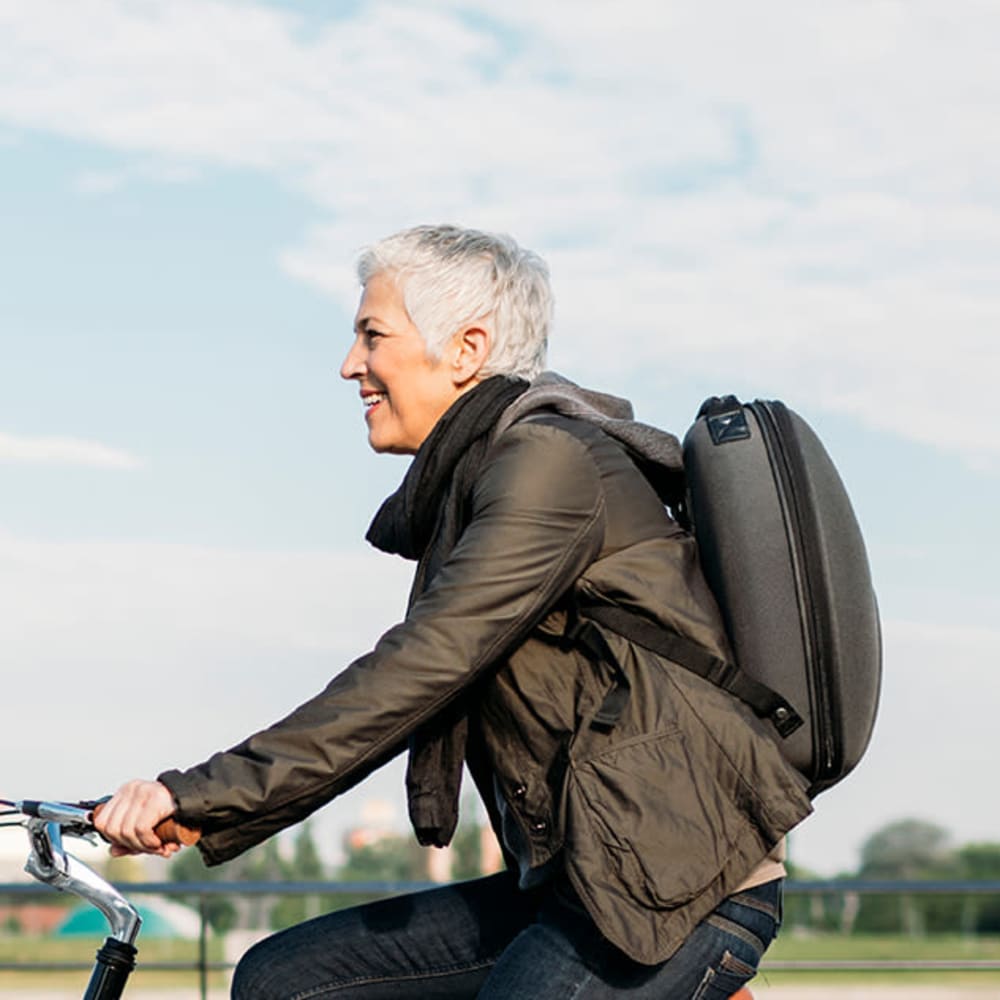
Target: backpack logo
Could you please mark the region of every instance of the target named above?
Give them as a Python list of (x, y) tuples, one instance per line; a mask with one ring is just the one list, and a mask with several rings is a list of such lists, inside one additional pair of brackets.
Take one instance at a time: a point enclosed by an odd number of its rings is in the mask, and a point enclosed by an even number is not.
[(742, 409), (738, 409), (711, 415), (707, 421), (709, 433), (714, 444), (719, 445), (730, 442), (749, 439), (751, 435), (750, 428)]

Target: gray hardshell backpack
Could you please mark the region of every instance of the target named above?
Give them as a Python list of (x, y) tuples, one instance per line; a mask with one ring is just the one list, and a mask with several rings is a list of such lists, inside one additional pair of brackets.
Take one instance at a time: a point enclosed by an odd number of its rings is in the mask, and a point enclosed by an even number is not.
[(822, 443), (802, 418), (777, 400), (741, 403), (733, 396), (706, 400), (683, 442), (686, 496), (679, 514), (694, 532), (705, 576), (719, 603), (736, 661), (723, 662), (698, 645), (626, 609), (607, 605), (579, 609), (581, 614), (678, 663), (733, 693), (774, 725), (783, 754), (809, 780), (811, 796), (833, 785), (854, 769), (870, 742), (878, 705), (882, 665), (880, 625), (865, 546), (845, 488)]

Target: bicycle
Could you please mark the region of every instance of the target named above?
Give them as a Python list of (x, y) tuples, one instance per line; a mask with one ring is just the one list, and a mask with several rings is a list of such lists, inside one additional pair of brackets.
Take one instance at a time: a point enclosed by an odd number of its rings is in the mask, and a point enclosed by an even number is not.
[[(138, 911), (117, 889), (90, 867), (63, 848), (63, 837), (72, 835), (96, 844), (94, 817), (106, 799), (69, 803), (26, 800), (14, 801), (0, 799), (0, 817), (19, 816), (16, 820), (0, 821), (0, 826), (21, 826), (27, 829), (30, 848), (25, 870), (36, 879), (60, 891), (68, 892), (85, 900), (102, 912), (108, 921), (111, 932), (97, 953), (95, 965), (83, 1000), (119, 1000), (136, 965), (137, 948), (135, 944), (142, 921)], [(154, 829), (163, 842), (189, 846), (199, 839), (200, 833), (167, 818)]]

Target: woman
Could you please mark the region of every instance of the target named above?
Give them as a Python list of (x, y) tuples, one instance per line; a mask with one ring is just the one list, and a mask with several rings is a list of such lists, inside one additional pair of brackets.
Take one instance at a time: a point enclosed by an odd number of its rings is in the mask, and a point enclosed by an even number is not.
[(237, 967), (235, 998), (348, 997), (728, 997), (752, 976), (779, 923), (782, 866), (776, 854), (785, 832), (810, 812), (802, 778), (783, 760), (766, 728), (739, 702), (686, 670), (587, 619), (586, 608), (614, 602), (722, 657), (729, 653), (717, 609), (698, 570), (694, 543), (663, 506), (681, 468), (676, 438), (633, 421), (629, 404), (541, 373), (552, 303), (545, 264), (508, 238), (450, 227), (419, 227), (378, 242), (358, 262), (363, 292), (342, 376), (358, 385), (373, 449), (416, 455), (399, 490), (382, 505), (367, 535), (377, 547), (418, 561), (407, 617), (319, 693), (280, 722), (197, 766), (122, 787), (100, 818), (116, 852), (170, 853), (151, 830), (169, 814), (204, 831), (200, 847), (209, 864), (227, 860), (316, 809), (407, 748), (409, 814), (421, 844), (445, 845), (454, 833), (463, 763), (467, 763), (504, 847), (507, 873), (329, 914), (281, 933), (254, 947)]

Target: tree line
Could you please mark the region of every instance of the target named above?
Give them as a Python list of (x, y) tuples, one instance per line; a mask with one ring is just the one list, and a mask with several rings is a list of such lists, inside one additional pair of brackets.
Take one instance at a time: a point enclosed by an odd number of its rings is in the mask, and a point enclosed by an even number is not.
[[(957, 892), (945, 894), (863, 894), (848, 892), (840, 894), (817, 894), (792, 897), (786, 903), (786, 923), (795, 926), (852, 933), (902, 933), (914, 936), (937, 933), (1000, 934), (1000, 896)], [(835, 881), (894, 881), (907, 882), (938, 881), (969, 882), (1000, 881), (1000, 843), (988, 842), (956, 845), (947, 829), (934, 823), (912, 818), (892, 822), (873, 833), (862, 845), (858, 870), (841, 874)], [(791, 863), (788, 874), (795, 880), (806, 882), (817, 879), (816, 875)]]
[[(184, 850), (170, 862), (169, 878), (177, 882), (229, 881), (244, 882), (321, 881), (354, 882), (424, 882), (431, 879), (433, 849), (420, 847), (410, 834), (384, 833), (374, 838), (344, 843), (345, 860), (335, 867), (324, 865), (308, 820), (297, 829), (290, 853), (280, 851), (278, 838), (272, 838), (223, 865), (207, 868), (197, 850)], [(274, 896), (263, 895), (207, 896), (205, 906), (209, 925), (219, 933), (235, 928), (262, 928), (281, 929), (322, 913), (374, 899), (371, 893), (340, 892), (326, 894)], [(475, 822), (463, 822), (455, 833), (450, 852), (450, 878), (455, 881), (476, 877), (483, 873), (481, 826)], [(197, 897), (181, 897), (182, 901), (196, 903)]]

